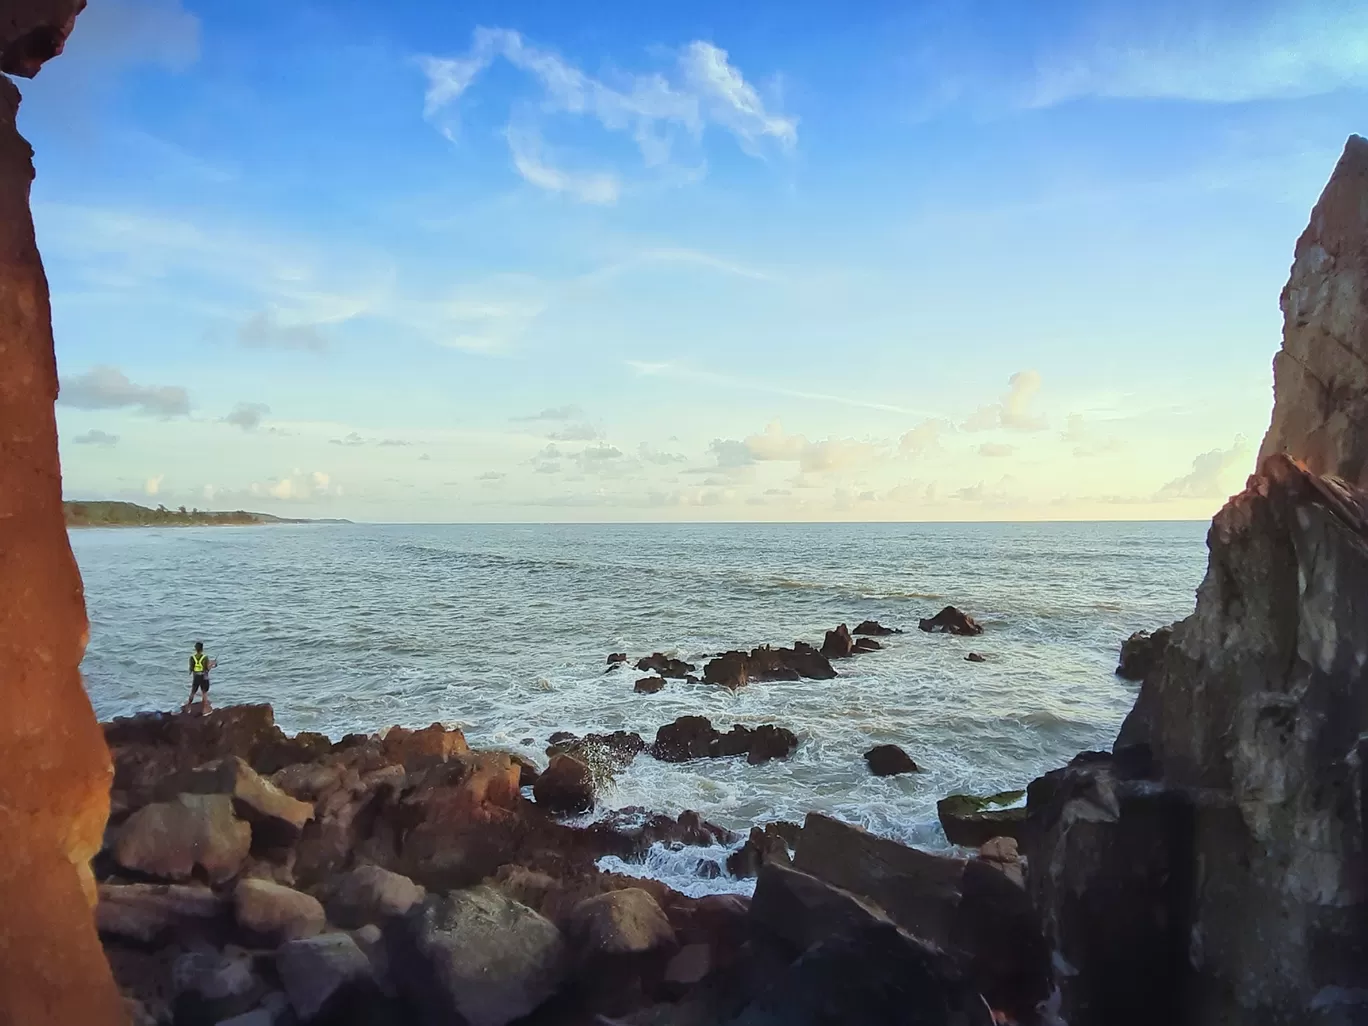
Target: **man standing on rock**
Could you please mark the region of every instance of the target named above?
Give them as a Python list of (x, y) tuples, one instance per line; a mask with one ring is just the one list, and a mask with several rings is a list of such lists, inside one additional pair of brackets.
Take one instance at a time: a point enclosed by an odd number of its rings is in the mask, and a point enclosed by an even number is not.
[(200, 712), (207, 713), (210, 709), (209, 695), (210, 683), (208, 672), (217, 665), (216, 660), (209, 658), (204, 652), (203, 642), (197, 641), (190, 657), (189, 667), (192, 677), (190, 696), (182, 711), (187, 713), (194, 702), (197, 692), (202, 692)]

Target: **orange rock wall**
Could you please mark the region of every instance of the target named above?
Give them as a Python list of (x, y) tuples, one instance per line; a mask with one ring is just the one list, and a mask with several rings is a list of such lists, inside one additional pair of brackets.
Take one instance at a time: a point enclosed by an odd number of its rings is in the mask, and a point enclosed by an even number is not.
[[(35, 242), (28, 200), (33, 173), (32, 152), (15, 127), (20, 93), (10, 80), (0, 77), (0, 1026), (102, 1026), (124, 1022), (121, 1002), (95, 931), (92, 906), (96, 895), (88, 861), (98, 851), (108, 811), (112, 764), (77, 669), (88, 637), (81, 580), (71, 552), (61, 511), (61, 481), (54, 410), (57, 383), (47, 283)], [(25, 4), (0, 0), (0, 68), (28, 76), (58, 51), (83, 0)]]

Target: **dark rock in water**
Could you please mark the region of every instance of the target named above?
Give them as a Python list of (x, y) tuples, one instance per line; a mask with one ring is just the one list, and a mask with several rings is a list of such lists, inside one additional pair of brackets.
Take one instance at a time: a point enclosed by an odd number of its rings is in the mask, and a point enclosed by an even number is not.
[(881, 777), (890, 776), (919, 771), (919, 767), (903, 749), (895, 745), (887, 744), (874, 747), (865, 753), (864, 757), (873, 775)]
[(747, 760), (749, 764), (756, 765), (775, 759), (787, 758), (796, 747), (798, 742), (795, 734), (787, 729), (766, 723), (751, 731)]
[(876, 636), (887, 636), (902, 633), (901, 631), (883, 626), (879, 622), (872, 620), (865, 620), (855, 627), (851, 633), (855, 635)]
[(646, 677), (637, 680), (634, 686), (634, 692), (641, 694), (654, 694), (659, 692), (664, 689), (666, 683), (663, 677)]
[(658, 760), (669, 762), (681, 762), (708, 756), (710, 747), (717, 734), (709, 719), (699, 716), (682, 716), (672, 723), (659, 728), (651, 753)]
[(851, 656), (855, 650), (855, 644), (846, 624), (841, 624), (836, 629), (826, 632), (823, 645), (820, 653), (828, 658), (843, 658)]
[(613, 653), (608, 656), (607, 661), (609, 667), (613, 668), (626, 662), (628, 657), (625, 653)]
[(1135, 632), (1122, 644), (1119, 663), (1115, 674), (1130, 681), (1143, 681), (1149, 673), (1160, 661), (1172, 635), (1172, 627), (1162, 627), (1153, 632), (1143, 631)]
[(977, 849), (993, 837), (1010, 837), (1020, 841), (1027, 817), (1027, 808), (1001, 808), (1025, 797), (1024, 791), (1011, 791), (989, 796), (951, 795), (937, 802), (938, 817), (950, 843)]
[(545, 750), (548, 756), (563, 754), (569, 755), (586, 764), (600, 776), (612, 776), (615, 771), (631, 763), (646, 747), (644, 740), (636, 733), (619, 730), (607, 735), (590, 733), (581, 738), (565, 732), (559, 732), (552, 736), (555, 741)]
[(552, 734), (548, 739), (548, 745), (556, 745), (577, 740), (577, 735), (567, 731), (559, 731)]
[(854, 651), (857, 653), (863, 653), (881, 650), (882, 646), (879, 642), (867, 637), (862, 637), (855, 640)]
[(753, 732), (748, 728), (742, 725), (735, 725), (725, 734), (718, 734), (710, 744), (708, 753), (710, 757), (731, 757), (749, 753), (754, 742)]
[(986, 662), (986, 658), (982, 655), (976, 652), (971, 652), (966, 655), (965, 660), (971, 662), (978, 663), (982, 663)]
[[(726, 869), (733, 877), (743, 878), (756, 877), (762, 866), (770, 862), (776, 862), (782, 865), (791, 865), (792, 859), (789, 840), (785, 835), (790, 832), (773, 823), (760, 827), (752, 827), (747, 840), (741, 848), (729, 855), (726, 861)], [(785, 825), (797, 829), (796, 823)]]
[(948, 958), (887, 922), (875, 922), (850, 931), (823, 937), (792, 964), (783, 976), (733, 1020), (729, 1026), (831, 1026), (838, 1023), (854, 1026), (905, 1026), (924, 1023), (928, 1026), (992, 1026), (989, 1008)]
[(704, 669), (703, 680), (707, 683), (715, 684), (735, 690), (747, 684), (749, 679), (748, 657), (743, 652), (728, 652), (708, 662)]
[(748, 654), (742, 653), (727, 653), (733, 656), (740, 656), (744, 661), (747, 673), (751, 679), (767, 681), (798, 680), (802, 675), (796, 667), (793, 650), (760, 645)]
[(531, 737), (521, 739), (520, 744), (525, 746), (529, 746), (535, 743), (535, 739)]
[(694, 665), (659, 653), (655, 653), (638, 661), (636, 669), (646, 672), (654, 672), (665, 678), (671, 678), (684, 679), (696, 669)]
[(561, 754), (553, 757), (545, 771), (541, 773), (533, 787), (533, 794), (537, 804), (554, 814), (575, 814), (590, 811), (595, 805), (595, 784), (593, 774), (586, 764), (568, 755)]
[(789, 665), (803, 677), (809, 679), (833, 679), (838, 675), (826, 656), (810, 645), (800, 641), (794, 644), (791, 656), (786, 656)]
[(933, 617), (919, 620), (919, 629), (925, 632), (936, 633), (948, 633), (966, 636), (980, 635), (984, 629), (972, 617), (953, 606), (947, 606)]

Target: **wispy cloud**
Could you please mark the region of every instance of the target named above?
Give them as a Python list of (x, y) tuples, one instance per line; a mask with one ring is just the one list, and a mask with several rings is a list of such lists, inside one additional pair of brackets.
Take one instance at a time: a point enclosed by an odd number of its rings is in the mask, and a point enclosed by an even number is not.
[(96, 410), (103, 409), (136, 408), (142, 413), (166, 417), (188, 415), (190, 407), (187, 389), (180, 386), (145, 386), (134, 383), (121, 371), (114, 367), (102, 365), (63, 381), (59, 393), (59, 402), (76, 408)]
[(760, 462), (795, 462), (802, 473), (826, 473), (843, 470), (873, 462), (880, 455), (879, 447), (872, 443), (846, 438), (826, 439), (812, 442), (802, 435), (785, 434), (779, 422), (771, 422), (764, 431), (741, 440), (715, 439), (709, 446), (719, 468), (736, 469)]
[(556, 429), (548, 434), (548, 439), (556, 441), (596, 441), (602, 437), (602, 432), (589, 423), (571, 423), (562, 428)]
[(674, 361), (653, 362), (649, 361), (627, 360), (626, 365), (638, 375), (650, 377), (668, 377), (732, 388), (739, 390), (826, 402), (852, 407), (917, 416), (923, 416), (925, 412), (905, 407), (852, 397), (782, 387), (706, 371), (692, 369)]
[(273, 312), (261, 312), (254, 315), (239, 327), (237, 334), (239, 344), (251, 348), (298, 350), (320, 353), (327, 350), (329, 344), (314, 324), (279, 324)]
[(1035, 370), (1022, 370), (1010, 376), (1008, 389), (999, 402), (981, 407), (961, 426), (967, 431), (980, 431), (1001, 428), (1017, 431), (1031, 432), (1044, 430), (1047, 426), (1046, 417), (1032, 413), (1033, 400), (1041, 387), (1041, 376)]
[(561, 406), (545, 408), (535, 414), (516, 416), (509, 419), (515, 422), (558, 421), (568, 421), (577, 419), (583, 416), (583, 411), (580, 406), (571, 404)]
[(1159, 491), (1156, 498), (1162, 500), (1185, 498), (1222, 498), (1229, 494), (1229, 473), (1249, 457), (1250, 447), (1245, 437), (1237, 436), (1231, 448), (1211, 450), (1195, 457), (1189, 473), (1168, 482)]
[(458, 57), (420, 56), (417, 61), (427, 78), (423, 115), (453, 142), (459, 137), (458, 103), (485, 70), (500, 58), (535, 81), (541, 92), (538, 103), (521, 105), (506, 134), (517, 172), (532, 185), (591, 203), (614, 203), (621, 189), (616, 175), (605, 171), (571, 173), (553, 165), (543, 156), (537, 117), (560, 115), (592, 118), (608, 131), (626, 133), (635, 142), (645, 167), (660, 168), (668, 165), (681, 138), (697, 143), (710, 125), (730, 133), (745, 152), (760, 157), (767, 143), (782, 151), (792, 149), (797, 139), (797, 118), (771, 111), (757, 89), (736, 68), (725, 51), (706, 41), (693, 41), (677, 52), (673, 67), (642, 74), (616, 74), (611, 82), (593, 77), (553, 51), (534, 44), (513, 30), (481, 27), (475, 31), (469, 51)]
[(105, 447), (113, 447), (119, 440), (119, 436), (96, 429), (92, 429), (71, 439), (74, 444), (85, 445), (93, 445)]

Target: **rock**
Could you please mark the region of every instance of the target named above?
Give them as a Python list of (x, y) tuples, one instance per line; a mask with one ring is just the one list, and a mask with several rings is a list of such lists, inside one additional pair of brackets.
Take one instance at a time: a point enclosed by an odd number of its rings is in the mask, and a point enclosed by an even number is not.
[(540, 775), (541, 770), (531, 759), (516, 752), (506, 752), (512, 762), (517, 765), (519, 772), (519, 789), (533, 786)]
[(749, 679), (748, 668), (748, 657), (742, 652), (728, 652), (710, 661), (704, 668), (703, 680), (707, 683), (715, 684), (735, 690), (747, 684)]
[(661, 677), (646, 677), (637, 680), (634, 686), (634, 692), (641, 694), (654, 694), (664, 689), (665, 685), (665, 680)]
[(754, 731), (742, 725), (734, 725), (725, 735), (715, 731), (708, 748), (708, 756), (714, 758), (748, 755), (754, 742)]
[(314, 816), (313, 804), (297, 800), (260, 776), (240, 757), (228, 757), (173, 777), (166, 786), (168, 793), (180, 793), (230, 796), (236, 815), (251, 824), (253, 840), (258, 848), (287, 847), (298, 839), (305, 823)]
[(987, 661), (983, 655), (975, 652), (970, 652), (965, 657), (965, 661), (977, 663), (983, 663)]
[(550, 921), (490, 887), (483, 886), (430, 897), (386, 926), (386, 946), (397, 987), (414, 1009), (421, 1026), (446, 1026), (455, 1021), (470, 1026), (503, 1026), (532, 1012), (559, 988), (566, 975), (567, 953), (559, 931)]
[(933, 617), (919, 619), (919, 629), (925, 632), (938, 633), (948, 633), (966, 636), (980, 635), (984, 629), (973, 618), (953, 606), (947, 606)]
[(329, 794), (350, 783), (347, 767), (340, 763), (300, 763), (284, 767), (271, 776), (271, 784), (289, 796), (311, 804), (324, 798)]
[(752, 827), (747, 840), (741, 848), (729, 855), (726, 861), (726, 871), (734, 877), (743, 878), (756, 877), (763, 865), (771, 861), (790, 866), (792, 859), (789, 841), (782, 827), (796, 824), (772, 824), (761, 827)]
[(928, 1026), (991, 1026), (993, 1020), (984, 1001), (941, 954), (886, 922), (876, 922), (845, 933), (827, 935), (803, 953), (767, 991), (730, 1022), (732, 1026), (825, 1026), (836, 1023), (881, 1026), (924, 1023)]
[(208, 887), (184, 885), (152, 884), (100, 884), (96, 914), (97, 928), (103, 937), (152, 945), (172, 936), (183, 941), (198, 932), (209, 931), (226, 916), (227, 902)]
[(978, 856), (980, 860), (1004, 873), (1012, 882), (1021, 887), (1025, 887), (1024, 863), (1020, 856), (1017, 841), (1010, 837), (997, 837), (990, 840), (979, 848)]
[(681, 988), (688, 988), (694, 986), (706, 977), (712, 969), (712, 949), (707, 943), (695, 943), (684, 946), (672, 957), (665, 970), (663, 980), (668, 985), (675, 985)]
[(636, 669), (647, 672), (656, 672), (660, 677), (684, 679), (696, 669), (694, 665), (664, 655), (660, 653), (654, 653), (653, 655), (639, 660), (636, 665)]
[(748, 764), (755, 765), (775, 759), (787, 758), (798, 744), (797, 736), (788, 729), (765, 723), (751, 731), (747, 759)]
[(363, 865), (353, 869), (340, 878), (327, 902), (327, 913), (330, 921), (346, 929), (355, 929), (370, 924), (378, 924), (393, 916), (402, 915), (425, 897), (425, 889), (408, 878), (375, 865)]
[[(798, 661), (794, 650), (761, 646), (748, 652), (732, 652), (724, 653), (713, 662), (720, 664), (727, 660), (738, 660), (745, 676), (748, 680), (765, 681), (798, 680), (803, 676), (796, 665)], [(719, 665), (718, 672), (723, 672), (725, 668)]]
[(794, 860), (794, 868), (860, 897), (862, 901), (873, 904), (902, 928), (941, 947), (948, 947), (958, 904), (960, 882), (966, 861), (922, 852), (820, 814), (810, 813), (806, 818)]
[(851, 633), (858, 636), (887, 636), (902, 633), (901, 631), (883, 626), (879, 622), (872, 620), (866, 620), (857, 625)]
[(234, 877), (245, 862), (251, 843), (251, 827), (234, 816), (232, 798), (226, 795), (206, 795), (184, 794), (170, 802), (148, 805), (134, 813), (118, 830), (113, 847), (114, 860), (124, 868), (169, 880), (188, 880), (199, 868), (210, 882), (219, 883)]
[(537, 804), (553, 814), (576, 814), (593, 810), (595, 799), (595, 785), (592, 772), (584, 763), (568, 755), (557, 755), (552, 758), (548, 767), (539, 777), (533, 789)]
[(1162, 627), (1152, 633), (1143, 630), (1135, 632), (1123, 643), (1116, 674), (1124, 679), (1134, 681), (1142, 681), (1162, 657), (1172, 634), (1172, 627)]
[(292, 738), (286, 738), (260, 746), (254, 754), (252, 766), (258, 773), (269, 776), (288, 766), (303, 763), (311, 763), (332, 752), (332, 742), (326, 735), (314, 732), (301, 732)]
[(1053, 987), (1050, 947), (1044, 936), (1041, 920), (1022, 884), (1009, 878), (1000, 867), (981, 861), (970, 861), (964, 868), (960, 883), (961, 892), (950, 935), (950, 950), (955, 953), (971, 979), (993, 1009), (1007, 1013), (1011, 1020), (1025, 1022), (1035, 1020), (1037, 1008), (1046, 1002)]
[(454, 728), (448, 729), (439, 723), (435, 723), (418, 731), (411, 731), (401, 727), (393, 727), (385, 733), (383, 740), (383, 750), (387, 758), (403, 765), (407, 771), (418, 771), (439, 763), (443, 763), (456, 756), (467, 754), (470, 750), (461, 731)]
[(1368, 356), (1368, 224), (1363, 205), (1368, 194), (1368, 140), (1353, 135), (1311, 215), (1310, 224), (1297, 242), (1291, 274), (1279, 300), (1284, 315), (1283, 342), (1273, 362), (1275, 403), (1270, 425), (1255, 464), (1260, 467), (1274, 454), (1286, 454), (1302, 462), (1313, 475), (1335, 475), (1360, 488), (1368, 486)]
[(1018, 801), (1026, 795), (1024, 791), (1009, 791), (985, 797), (965, 795), (951, 795), (937, 802), (938, 817), (950, 843), (974, 848), (978, 848), (995, 837), (1019, 838), (1027, 817), (1026, 808), (999, 808)]
[(674, 929), (656, 901), (649, 893), (638, 888), (623, 888), (587, 898), (574, 907), (569, 916), (569, 936), (581, 956), (639, 954), (673, 945), (675, 940)]
[(343, 933), (327, 933), (314, 937), (289, 941), (281, 946), (275, 954), (275, 967), (294, 1011), (304, 1023), (335, 1017), (341, 1019), (344, 1012), (352, 1013), (349, 1021), (360, 1023), (369, 1021), (358, 1013), (383, 1004), (372, 964), (350, 935)]
[(749, 910), (750, 921), (757, 927), (788, 944), (795, 951), (803, 951), (826, 937), (855, 932), (872, 923), (889, 923), (886, 914), (870, 902), (815, 876), (779, 863), (766, 863), (760, 870)]
[(855, 638), (854, 649), (854, 653), (866, 653), (881, 650), (882, 646), (879, 642), (867, 637)]
[[(114, 1026), (123, 1022), (122, 1002), (101, 949), (92, 912), (97, 897), (90, 861), (100, 850), (110, 806), (111, 760), (78, 671), (89, 638), (81, 581), (64, 524), (61, 474), (54, 407), (58, 386), (47, 281), (35, 241), (28, 196), (34, 177), (32, 150), (16, 130), (20, 92), (8, 79), (0, 79), (0, 386), (0, 679), (5, 708), (0, 720), (0, 831), (5, 842), (0, 888), (0, 1023)], [(0, 70), (32, 78), (43, 62), (59, 54), (83, 0), (37, 0), (6, 3), (0, 17)]]
[(314, 936), (324, 929), (326, 916), (322, 904), (311, 895), (268, 881), (257, 879), (241, 879), (234, 889), (234, 905), (238, 924), (246, 930), (276, 942)]
[(864, 757), (873, 775), (881, 777), (897, 775), (912, 772), (919, 772), (919, 767), (903, 749), (896, 745), (886, 744), (877, 746), (864, 753)]
[(567, 732), (559, 732), (552, 737), (552, 743), (547, 749), (547, 756), (562, 754), (573, 756), (594, 771), (596, 779), (609, 779), (615, 771), (631, 763), (647, 746), (638, 733), (619, 730), (609, 734), (590, 733), (581, 738)]
[(257, 971), (255, 958), (251, 953), (231, 947), (221, 951), (208, 950), (184, 952), (175, 958), (170, 971), (174, 1015), (176, 1023), (216, 1023), (254, 1009), (266, 994), (268, 989), (265, 981)]
[(826, 633), (820, 654), (828, 658), (844, 658), (853, 655), (855, 650), (855, 644), (846, 624), (841, 624), (835, 629)]
[(790, 654), (785, 654), (785, 662), (805, 679), (833, 679), (838, 675), (826, 656), (810, 645), (796, 641)]
[(659, 728), (650, 753), (658, 760), (677, 763), (708, 756), (710, 746), (717, 733), (708, 719), (700, 716), (681, 716), (672, 723)]
[(610, 668), (616, 668), (617, 666), (626, 662), (628, 657), (625, 653), (613, 653), (608, 656), (607, 663)]

